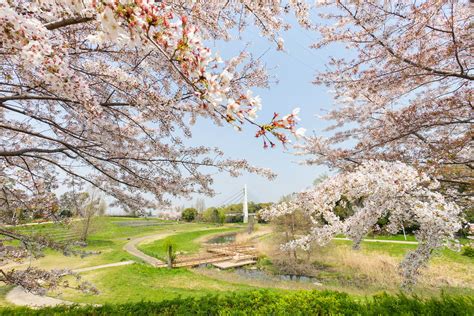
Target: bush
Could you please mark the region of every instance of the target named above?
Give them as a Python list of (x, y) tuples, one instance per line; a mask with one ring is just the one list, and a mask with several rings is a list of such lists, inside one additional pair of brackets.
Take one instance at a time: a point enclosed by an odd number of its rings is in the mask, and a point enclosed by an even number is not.
[(226, 216), (223, 209), (219, 208), (212, 207), (207, 209), (202, 213), (202, 220), (205, 222), (212, 223), (223, 224), (226, 218)]
[(163, 248), (164, 252), (166, 253), (168, 268), (172, 268), (172, 266), (175, 261), (176, 257), (176, 246), (170, 238), (166, 238), (164, 241)]
[(463, 246), (463, 250), (462, 255), (472, 258), (474, 258), (474, 247), (469, 246), (465, 246), (464, 248)]
[(474, 315), (474, 298), (466, 296), (453, 297), (444, 295), (440, 298), (423, 299), (401, 295), (395, 296), (384, 294), (364, 299), (355, 299), (344, 293), (325, 291), (305, 291), (277, 292), (262, 290), (263, 291), (241, 292), (223, 296), (212, 295), (212, 296), (180, 298), (159, 302), (149, 302), (96, 306), (64, 306), (34, 310), (26, 308), (6, 308), (0, 311), (3, 315), (156, 315)]
[(187, 208), (183, 210), (181, 217), (184, 220), (188, 222), (191, 222), (195, 220), (198, 214), (198, 211), (194, 208)]

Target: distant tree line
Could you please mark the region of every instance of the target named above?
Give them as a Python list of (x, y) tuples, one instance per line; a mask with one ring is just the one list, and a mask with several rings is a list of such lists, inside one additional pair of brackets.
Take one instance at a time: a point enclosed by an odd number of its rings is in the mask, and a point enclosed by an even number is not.
[[(210, 207), (201, 211), (194, 207), (186, 208), (182, 210), (181, 219), (188, 222), (196, 221), (203, 222), (220, 224), (229, 223), (236, 223), (243, 222), (243, 206), (242, 202), (237, 204), (231, 204), (226, 206), (216, 207)], [(272, 205), (272, 202), (258, 203), (252, 201), (248, 203), (248, 210), (249, 214), (255, 214), (257, 221), (261, 223), (263, 220), (258, 217), (258, 211)]]

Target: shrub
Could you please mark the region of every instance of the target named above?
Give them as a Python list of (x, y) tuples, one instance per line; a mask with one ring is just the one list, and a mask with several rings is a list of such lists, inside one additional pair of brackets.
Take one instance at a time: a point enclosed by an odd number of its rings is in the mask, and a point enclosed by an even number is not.
[(207, 209), (202, 213), (202, 220), (206, 222), (211, 223), (223, 224), (226, 218), (226, 216), (223, 209), (219, 208), (212, 207)]
[(183, 220), (188, 221), (186, 222), (191, 222), (195, 220), (198, 214), (198, 211), (194, 208), (187, 208), (185, 209), (184, 209), (181, 216)]
[(469, 246), (465, 246), (464, 248), (463, 246), (463, 250), (462, 255), (472, 258), (474, 258), (474, 247)]
[(461, 296), (453, 297), (444, 295), (439, 298), (422, 299), (415, 296), (411, 297), (401, 295), (395, 296), (384, 294), (369, 298), (356, 300), (345, 293), (326, 291), (304, 291), (278, 292), (263, 290), (262, 291), (240, 292), (222, 296), (215, 295), (200, 297), (177, 298), (172, 300), (157, 302), (146, 302), (97, 306), (63, 306), (33, 310), (26, 308), (6, 308), (0, 311), (3, 315), (143, 315), (474, 315), (474, 298), (467, 296)]
[(168, 268), (172, 268), (173, 263), (175, 262), (176, 256), (176, 246), (171, 239), (167, 238), (168, 239), (165, 239), (163, 247), (166, 254), (167, 260)]

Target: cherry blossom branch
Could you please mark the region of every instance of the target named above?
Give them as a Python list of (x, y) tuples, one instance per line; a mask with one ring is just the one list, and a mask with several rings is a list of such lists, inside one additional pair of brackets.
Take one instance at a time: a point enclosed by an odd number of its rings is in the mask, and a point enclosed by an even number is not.
[(432, 73), (445, 76), (462, 78), (463, 79), (474, 80), (474, 76), (471, 76), (462, 72), (463, 73), (454, 73), (437, 69), (422, 65), (404, 57), (399, 55), (386, 43), (380, 39), (372, 32), (367, 29), (363, 22), (359, 20), (355, 14), (345, 6), (342, 2), (338, 1), (338, 4), (353, 18), (357, 25), (366, 31), (368, 35), (372, 38), (380, 45), (385, 48), (387, 52), (388, 52), (394, 57), (410, 65), (427, 71)]
[(85, 17), (79, 16), (77, 17), (73, 17), (60, 20), (57, 21), (44, 24), (44, 27), (49, 30), (53, 30), (72, 25), (74, 25), (89, 22), (95, 20), (95, 17)]

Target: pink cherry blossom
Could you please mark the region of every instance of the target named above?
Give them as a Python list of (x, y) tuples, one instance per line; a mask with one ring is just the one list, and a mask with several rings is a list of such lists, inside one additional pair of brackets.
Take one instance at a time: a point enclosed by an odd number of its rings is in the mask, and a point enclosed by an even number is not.
[[(463, 226), (460, 216), (462, 209), (454, 203), (449, 201), (441, 194), (435, 190), (439, 185), (436, 180), (432, 180), (425, 174), (401, 162), (365, 161), (351, 172), (342, 172), (323, 181), (311, 189), (297, 194), (291, 201), (277, 204), (261, 212), (261, 216), (269, 220), (301, 209), (311, 218), (313, 226), (310, 234), (298, 238), (282, 246), (286, 248), (294, 248), (299, 247), (306, 249), (313, 243), (326, 246), (337, 234), (344, 234), (354, 242), (354, 247), (359, 248), (362, 239), (376, 224), (380, 218), (387, 216), (389, 220), (388, 230), (394, 234), (400, 231), (403, 225), (414, 223), (419, 224), (419, 230), (415, 232), (415, 236), (419, 242), (418, 248), (413, 252), (409, 252), (400, 266), (405, 286), (410, 286), (416, 282), (417, 277), (428, 260), (433, 249), (447, 245), (452, 247), (458, 244), (454, 234)], [(342, 201), (347, 201), (352, 204), (354, 213), (346, 219), (339, 218), (333, 211), (335, 206)]]

